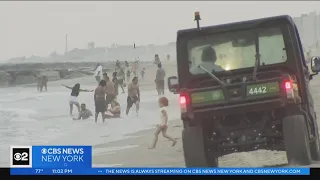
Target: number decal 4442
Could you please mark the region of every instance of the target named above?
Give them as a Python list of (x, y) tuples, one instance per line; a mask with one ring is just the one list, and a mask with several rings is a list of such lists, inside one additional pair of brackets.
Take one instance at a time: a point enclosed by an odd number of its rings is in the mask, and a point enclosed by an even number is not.
[(262, 87), (258, 87), (250, 88), (248, 93), (251, 95), (266, 94), (267, 92), (267, 87), (263, 86)]
[(269, 82), (267, 83), (260, 84), (256, 84), (248, 85), (247, 88), (247, 93), (246, 91), (247, 96), (265, 95), (267, 94), (268, 95), (275, 94), (280, 92), (280, 87), (278, 82)]

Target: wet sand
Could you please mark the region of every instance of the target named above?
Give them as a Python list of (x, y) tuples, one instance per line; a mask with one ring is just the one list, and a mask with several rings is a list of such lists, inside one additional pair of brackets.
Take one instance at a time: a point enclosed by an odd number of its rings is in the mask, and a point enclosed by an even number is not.
[[(172, 142), (159, 135), (159, 140), (155, 149), (148, 149), (153, 137), (154, 129), (142, 131), (134, 134), (129, 134), (127, 139), (115, 142), (97, 145), (93, 147), (93, 166), (97, 166), (101, 167), (106, 166), (129, 167), (184, 167), (184, 162), (181, 138), (182, 124), (180, 120), (175, 120), (170, 123), (168, 133), (169, 134), (177, 139), (178, 143), (173, 147), (171, 146)], [(272, 166), (286, 164), (287, 162), (286, 156), (284, 152), (260, 150), (249, 153), (235, 153), (220, 158), (219, 161), (220, 166), (225, 167), (249, 167)]]

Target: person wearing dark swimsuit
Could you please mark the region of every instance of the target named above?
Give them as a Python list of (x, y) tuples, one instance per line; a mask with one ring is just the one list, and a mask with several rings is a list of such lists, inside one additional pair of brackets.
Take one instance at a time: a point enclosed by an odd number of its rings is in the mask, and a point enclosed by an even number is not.
[(79, 114), (80, 112), (80, 106), (79, 102), (77, 98), (78, 97), (80, 92), (93, 92), (93, 90), (88, 90), (80, 89), (80, 84), (78, 83), (76, 84), (72, 87), (67, 86), (65, 85), (61, 85), (69, 89), (71, 89), (71, 93), (69, 102), (70, 110), (70, 115), (72, 115), (73, 107), (74, 104), (78, 109)]

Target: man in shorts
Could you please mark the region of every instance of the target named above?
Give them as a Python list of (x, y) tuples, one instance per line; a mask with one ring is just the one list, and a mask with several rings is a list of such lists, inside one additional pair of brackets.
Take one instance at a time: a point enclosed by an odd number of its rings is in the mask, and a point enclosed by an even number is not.
[(106, 110), (108, 109), (108, 105), (112, 103), (111, 102), (115, 99), (116, 96), (115, 87), (114, 83), (110, 80), (108, 76), (107, 75), (104, 79), (106, 82), (105, 90), (106, 94)]
[(116, 68), (115, 73), (116, 71), (117, 85), (121, 87), (122, 91), (122, 93), (125, 93), (124, 89), (124, 85), (125, 73), (122, 67), (120, 65)]
[(136, 112), (138, 116), (139, 105), (140, 99), (140, 94), (138, 82), (138, 78), (136, 77), (134, 77), (132, 81), (133, 82), (128, 85), (128, 92), (127, 103), (126, 114), (127, 116), (133, 104), (137, 105), (136, 106)]
[(95, 122), (97, 122), (97, 119), (100, 112), (102, 117), (103, 122), (105, 122), (105, 113), (107, 108), (106, 107), (106, 101), (105, 97), (106, 92), (105, 90), (106, 82), (105, 80), (101, 80), (98, 87), (95, 89), (94, 93), (95, 111)]

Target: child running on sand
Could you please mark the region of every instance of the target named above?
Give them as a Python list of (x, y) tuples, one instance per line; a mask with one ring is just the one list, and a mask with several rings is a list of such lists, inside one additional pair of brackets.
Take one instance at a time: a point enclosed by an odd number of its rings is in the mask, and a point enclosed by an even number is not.
[(167, 134), (168, 122), (168, 120), (167, 107), (169, 103), (167, 98), (166, 97), (162, 97), (160, 98), (159, 98), (158, 102), (160, 109), (161, 119), (161, 123), (157, 125), (157, 126), (154, 138), (153, 143), (151, 147), (148, 148), (150, 149), (154, 149), (158, 140), (158, 137), (160, 133), (161, 131), (163, 136), (164, 137), (172, 141), (172, 146), (175, 146), (177, 142), (176, 140)]

